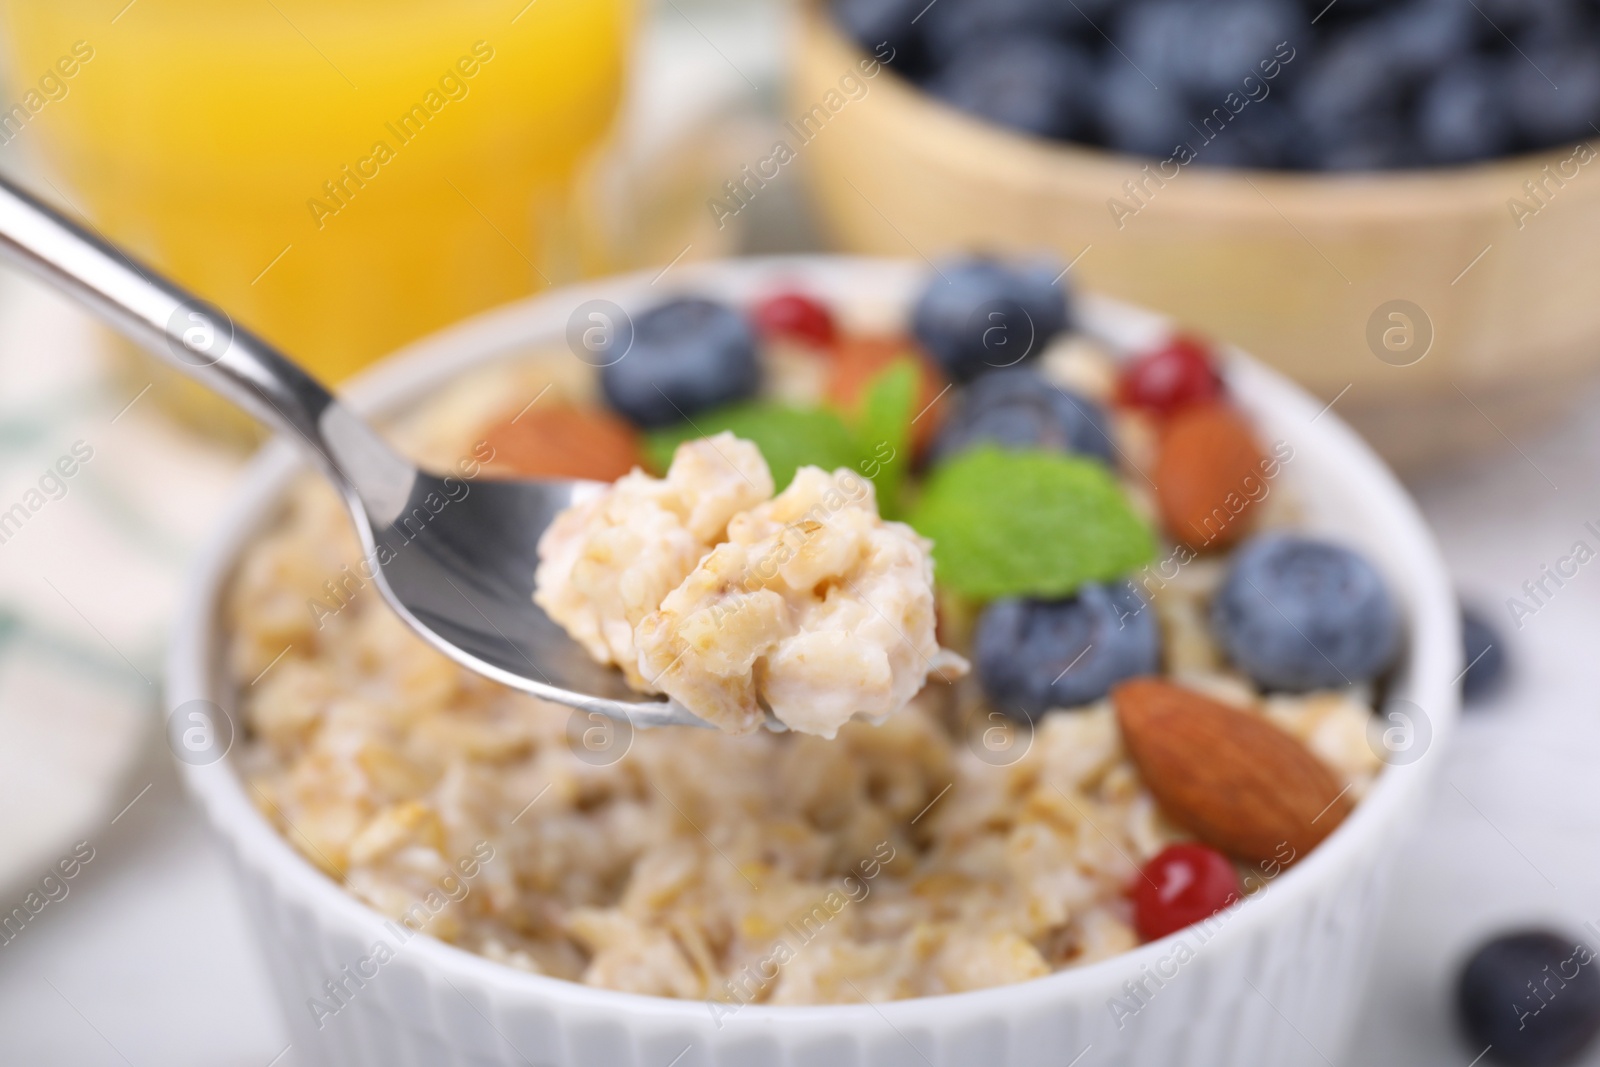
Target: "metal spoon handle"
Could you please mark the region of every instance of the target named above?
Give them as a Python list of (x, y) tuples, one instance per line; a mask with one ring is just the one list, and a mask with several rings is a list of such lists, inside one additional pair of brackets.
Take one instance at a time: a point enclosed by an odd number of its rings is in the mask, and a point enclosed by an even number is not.
[(416, 471), (306, 371), (259, 336), (233, 322), (227, 314), (134, 260), (106, 241), (69, 220), (4, 178), (0, 178), (0, 255), (79, 302), (111, 326), (180, 371), (228, 399), (271, 428), (306, 445), (340, 489), (364, 502), (377, 515), (400, 512)]
[(0, 254), (79, 302), (134, 341), (309, 450), (345, 497), (371, 569), (361, 572), (422, 637), (464, 666), (545, 699), (639, 725), (706, 724), (670, 701), (625, 701), (555, 686), (535, 658), (576, 663), (585, 654), (533, 605), (528, 589), (535, 566), (525, 552), (556, 511), (570, 502), (575, 483), (487, 481), (468, 490), (458, 479), (422, 475), (294, 361), (211, 306), (0, 177)]

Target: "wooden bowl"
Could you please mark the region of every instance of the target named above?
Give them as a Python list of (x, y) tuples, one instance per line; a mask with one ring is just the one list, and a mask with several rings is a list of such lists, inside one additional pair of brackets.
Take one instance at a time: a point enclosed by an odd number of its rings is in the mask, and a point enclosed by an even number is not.
[[(836, 29), (818, 3), (805, 2), (800, 13), (788, 105), (795, 120), (810, 114), (803, 142), (792, 123), (784, 133), (807, 173), (824, 226), (839, 247), (853, 252), (937, 257), (955, 251), (1052, 252), (1073, 265), (1070, 277), (1102, 292), (1160, 310), (1213, 336), (1228, 338), (1293, 376), (1356, 424), (1392, 462), (1408, 467), (1516, 436), (1553, 418), (1600, 359), (1600, 176), (1600, 157), (1587, 145), (1467, 167), (1364, 175), (1324, 175), (1183, 166), (1166, 179), (1152, 160), (1034, 139), (965, 116), (885, 69), (863, 77), (865, 55)], [(841, 78), (851, 74), (865, 89), (841, 94)]]

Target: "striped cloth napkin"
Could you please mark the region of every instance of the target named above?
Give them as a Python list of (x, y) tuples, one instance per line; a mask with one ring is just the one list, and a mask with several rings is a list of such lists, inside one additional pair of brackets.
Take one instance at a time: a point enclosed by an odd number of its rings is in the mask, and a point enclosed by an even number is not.
[(144, 365), (82, 312), (51, 292), (8, 272), (0, 280), (0, 737), (0, 888), (32, 881), (53, 862), (62, 847), (111, 816), (127, 800), (128, 772), (145, 744), (154, 744), (163, 710), (160, 671), (164, 642), (188, 561), (218, 516), (244, 457), (176, 427), (149, 398)]

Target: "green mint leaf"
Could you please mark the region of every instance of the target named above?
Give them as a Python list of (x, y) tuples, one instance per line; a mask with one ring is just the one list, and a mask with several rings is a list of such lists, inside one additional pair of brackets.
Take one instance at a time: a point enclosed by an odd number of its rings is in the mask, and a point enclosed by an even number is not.
[(916, 366), (909, 357), (893, 362), (868, 383), (857, 411), (856, 425), (860, 454), (858, 469), (875, 483), (880, 510), (888, 518), (897, 514), (901, 489), (911, 464), (911, 426), (920, 378)]
[(909, 520), (912, 526), (935, 542), (936, 578), (942, 586), (976, 600), (1010, 596), (1059, 597), (1069, 595), (1085, 582), (1119, 579), (1154, 559), (1157, 546), (1151, 531), (1134, 512), (1113, 475), (1099, 462), (1053, 452), (1004, 450), (983, 445), (949, 460), (932, 474)]
[(857, 469), (861, 451), (856, 436), (837, 413), (824, 408), (799, 408), (759, 401), (732, 405), (696, 416), (692, 422), (652, 431), (643, 438), (647, 463), (657, 474), (665, 472), (679, 443), (727, 431), (758, 446), (769, 467), (778, 492), (787, 487), (799, 466), (814, 465), (830, 472), (839, 466)]

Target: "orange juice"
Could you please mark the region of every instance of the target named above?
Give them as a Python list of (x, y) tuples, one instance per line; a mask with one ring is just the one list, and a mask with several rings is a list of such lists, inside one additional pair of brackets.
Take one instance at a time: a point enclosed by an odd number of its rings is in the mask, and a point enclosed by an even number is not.
[(0, 140), (10, 152), (31, 141), (62, 181), (58, 192), (108, 235), (270, 338), (332, 382), (410, 339), (465, 315), (568, 278), (578, 262), (569, 215), (575, 174), (606, 133), (619, 103), (632, 18), (632, 0), (42, 0), (3, 0), (12, 85), (0, 106)]

